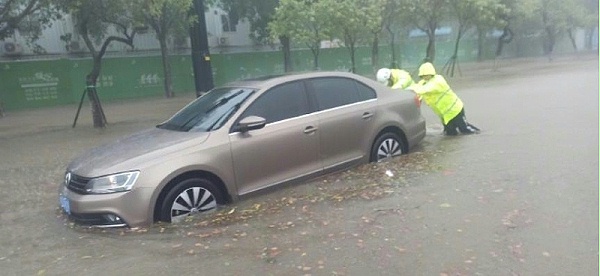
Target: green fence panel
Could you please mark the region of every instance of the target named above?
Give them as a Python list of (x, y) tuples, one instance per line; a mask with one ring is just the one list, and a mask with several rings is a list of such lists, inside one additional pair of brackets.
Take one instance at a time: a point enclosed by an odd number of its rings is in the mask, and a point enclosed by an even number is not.
[(173, 88), (175, 94), (182, 93), (187, 93), (194, 92), (195, 90), (194, 75), (191, 57), (190, 55), (174, 55), (170, 57), (170, 59), (172, 76)]
[(71, 96), (71, 100), (70, 103), (75, 103), (80, 101), (80, 98), (84, 92), (86, 88), (86, 77), (91, 70), (93, 63), (91, 59), (85, 59), (74, 59), (69, 62), (68, 72), (70, 79), (71, 86), (69, 88), (69, 92)]
[(103, 61), (102, 73), (99, 77), (97, 83), (97, 88), (101, 98), (109, 100), (120, 99), (145, 97), (162, 95), (164, 91), (163, 69), (160, 57), (155, 56), (151, 57), (115, 58), (110, 58)]
[(51, 106), (59, 105), (69, 103), (71, 100), (70, 90), (69, 61), (60, 59), (62, 60), (42, 61), (25, 61), (5, 63), (0, 63), (0, 99), (7, 110)]
[[(110, 101), (120, 99), (134, 98), (161, 95), (163, 92), (163, 75), (162, 64), (159, 57), (130, 57), (126, 58), (103, 58), (101, 72), (97, 79), (96, 86), (99, 97), (102, 101)], [(94, 63), (89, 59), (78, 59), (71, 61), (71, 76), (73, 100), (78, 102), (86, 86), (86, 75), (90, 73)]]
[(276, 52), (239, 53), (223, 54), (216, 54), (211, 56), (211, 66), (213, 71), (214, 83), (217, 86), (233, 81), (238, 80), (257, 77), (267, 75), (280, 74), (284, 72), (282, 54), (278, 51)]
[[(92, 60), (87, 58), (33, 61), (12, 61), (0, 62), (0, 100), (6, 110), (12, 110), (78, 103), (86, 86), (85, 80), (93, 65)], [(133, 57), (108, 57), (103, 59), (101, 73), (97, 82), (97, 89), (102, 102), (123, 99), (164, 95), (164, 80), (161, 56), (135, 56)], [(220, 86), (232, 81), (249, 78), (284, 73), (283, 54), (279, 49), (274, 51), (239, 53), (220, 53), (211, 55), (211, 64), (215, 86)], [(352, 67), (350, 52), (347, 47), (320, 49), (318, 66), (315, 70), (313, 53), (308, 49), (294, 49), (291, 54), (293, 71), (298, 72), (319, 70), (328, 71), (350, 71)], [(423, 60), (428, 41), (425, 37), (399, 40), (394, 46), (399, 67), (414, 74)], [(194, 75), (191, 56), (184, 54), (170, 56), (174, 94), (195, 92)], [(355, 72), (372, 78), (377, 68), (392, 66), (391, 45), (379, 45), (378, 65), (372, 65), (372, 49), (368, 46), (357, 47), (355, 53)], [(502, 57), (542, 56), (543, 52), (543, 37), (516, 37), (513, 42), (505, 46)], [(441, 70), (454, 53), (455, 41), (453, 36), (442, 36), (436, 42), (436, 57), (434, 65)], [(458, 56), (459, 63), (476, 61), (478, 45), (476, 37), (466, 37), (461, 41)], [(494, 58), (497, 38), (489, 37), (484, 40), (483, 57), (487, 59)], [(573, 52), (574, 50), (568, 40), (562, 40), (556, 45), (555, 54)]]

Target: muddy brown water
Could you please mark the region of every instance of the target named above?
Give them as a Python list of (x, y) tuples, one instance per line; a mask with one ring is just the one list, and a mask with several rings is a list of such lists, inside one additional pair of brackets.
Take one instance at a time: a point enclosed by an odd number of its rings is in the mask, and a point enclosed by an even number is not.
[[(424, 142), (410, 154), (382, 164), (369, 164), (297, 185), (262, 193), (178, 225), (159, 224), (146, 228), (108, 230), (81, 228), (67, 221), (58, 209), (57, 190), (68, 161), (86, 149), (111, 141), (123, 135), (155, 125), (193, 99), (193, 94), (179, 95), (174, 99), (150, 99), (104, 104), (109, 124), (105, 130), (92, 129), (89, 107), (85, 107), (76, 128), (70, 128), (77, 106), (68, 106), (8, 113), (0, 122), (0, 267), (3, 275), (170, 275), (174, 274), (217, 275), (508, 275), (598, 275), (598, 58), (594, 55), (560, 57), (551, 63), (543, 59), (503, 60), (498, 70), (492, 71), (489, 63), (464, 66), (463, 76), (449, 80), (466, 103), (469, 119), (484, 130), (481, 135), (449, 138), (440, 135), (441, 126), (425, 105), (422, 110), (428, 121), (428, 134)], [(543, 116), (548, 108), (563, 115), (560, 119), (550, 120)], [(542, 94), (532, 87), (554, 97), (542, 107), (538, 103)], [(564, 86), (556, 80), (562, 75), (576, 82)]]

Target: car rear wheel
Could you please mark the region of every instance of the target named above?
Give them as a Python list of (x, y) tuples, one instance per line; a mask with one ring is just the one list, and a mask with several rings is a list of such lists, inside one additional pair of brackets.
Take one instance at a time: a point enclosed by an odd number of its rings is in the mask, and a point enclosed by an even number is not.
[(393, 157), (398, 156), (404, 153), (404, 145), (402, 140), (396, 133), (389, 132), (380, 136), (375, 142), (372, 149), (370, 158), (371, 162), (381, 162), (389, 159)]
[(160, 217), (160, 221), (176, 223), (184, 221), (189, 216), (214, 210), (218, 204), (223, 204), (223, 196), (221, 192), (213, 182), (207, 179), (201, 178), (195, 178), (182, 181), (176, 185), (169, 191), (164, 200), (161, 207)]

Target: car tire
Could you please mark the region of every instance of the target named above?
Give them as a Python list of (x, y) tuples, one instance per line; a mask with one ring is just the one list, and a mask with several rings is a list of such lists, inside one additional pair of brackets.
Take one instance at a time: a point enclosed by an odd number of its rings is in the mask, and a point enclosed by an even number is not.
[(182, 181), (173, 187), (166, 195), (161, 205), (160, 216), (160, 220), (164, 222), (175, 223), (184, 221), (188, 216), (206, 212), (213, 210), (220, 204), (224, 203), (222, 192), (213, 182), (205, 178), (190, 178)]
[(405, 153), (404, 151), (405, 147), (403, 140), (396, 133), (388, 132), (378, 137), (373, 145), (371, 152), (370, 161), (373, 162), (379, 162), (387, 160), (387, 159), (401, 155)]

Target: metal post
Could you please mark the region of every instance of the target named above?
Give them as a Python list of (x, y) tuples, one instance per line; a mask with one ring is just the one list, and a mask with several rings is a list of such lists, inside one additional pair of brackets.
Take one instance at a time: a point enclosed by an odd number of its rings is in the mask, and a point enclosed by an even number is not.
[(73, 128), (75, 127), (80, 113), (85, 96), (87, 89), (84, 89), (82, 95), (77, 111), (76, 115), (73, 122), (72, 127)]
[(192, 58), (194, 75), (196, 92), (196, 96), (199, 96), (203, 93), (208, 91), (214, 87), (208, 42), (204, 4), (204, 0), (194, 0), (193, 10), (193, 14), (197, 15), (198, 19), (192, 26), (190, 29), (190, 34), (192, 50)]

